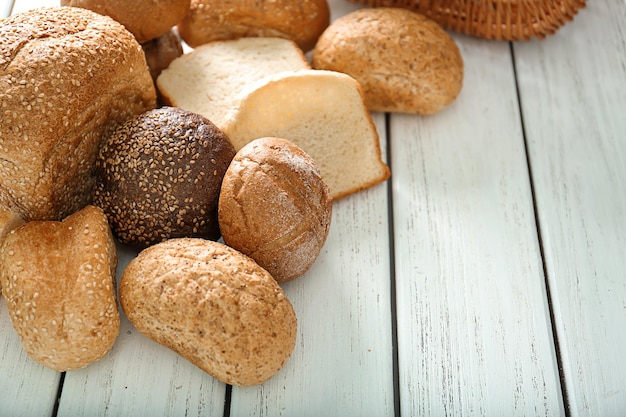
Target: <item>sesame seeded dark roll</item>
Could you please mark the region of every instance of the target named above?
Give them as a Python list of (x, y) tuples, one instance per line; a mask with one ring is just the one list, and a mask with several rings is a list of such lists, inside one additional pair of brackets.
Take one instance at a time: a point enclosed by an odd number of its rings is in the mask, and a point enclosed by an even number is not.
[(96, 162), (96, 185), (94, 189), (94, 203), (104, 210), (113, 232), (120, 242), (140, 248), (144, 248), (167, 239), (181, 237), (199, 237), (216, 240), (220, 237), (217, 215), (217, 207), (222, 179), (236, 152), (227, 136), (211, 122), (202, 116), (175, 107), (165, 107), (147, 112), (120, 126), (108, 139), (101, 149)]

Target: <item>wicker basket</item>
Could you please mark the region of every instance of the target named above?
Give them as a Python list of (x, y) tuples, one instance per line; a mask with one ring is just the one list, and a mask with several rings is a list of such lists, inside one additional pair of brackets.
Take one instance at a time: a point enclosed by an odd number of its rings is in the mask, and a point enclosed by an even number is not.
[(377, 7), (400, 7), (410, 9), (430, 18), (445, 28), (454, 31), (482, 38), (513, 41), (518, 40), (528, 40), (532, 38), (542, 39), (546, 36), (555, 33), (559, 28), (572, 19), (579, 9), (585, 7), (586, 0), (349, 0), (350, 2)]

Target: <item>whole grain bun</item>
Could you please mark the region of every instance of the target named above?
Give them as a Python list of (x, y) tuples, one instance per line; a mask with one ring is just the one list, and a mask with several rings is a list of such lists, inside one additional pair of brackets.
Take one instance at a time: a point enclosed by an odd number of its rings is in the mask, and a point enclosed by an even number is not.
[(156, 99), (155, 90), (140, 45), (124, 27), (110, 18), (79, 8), (58, 7), (37, 9), (0, 20), (0, 102), (3, 107), (0, 126), (0, 208), (14, 212), (25, 220), (59, 220), (89, 204), (94, 179), (93, 168), (96, 154), (102, 140), (119, 124), (155, 106)]
[(251, 257), (279, 282), (291, 281), (305, 273), (317, 258), (327, 238), (331, 221), (332, 201), (328, 187), (324, 182), (312, 158), (296, 145), (284, 139), (267, 137), (254, 140), (241, 149), (230, 164), (223, 181), (219, 203), (219, 223), (225, 243)]
[(158, 37), (146, 42), (141, 45), (146, 57), (147, 64), (154, 82), (163, 70), (168, 67), (173, 60), (184, 54), (181, 38), (176, 30), (173, 29)]
[(312, 55), (313, 68), (343, 72), (352, 76), (362, 85), (366, 104), (371, 111), (431, 114), (438, 112), (455, 100), (461, 90), (463, 81), (463, 61), (460, 51), (453, 39), (436, 22), (416, 13), (402, 8), (361, 8), (334, 21), (318, 40)]
[(200, 237), (215, 239), (220, 237), (217, 215), (219, 193), (224, 173), (235, 154), (235, 150), (223, 132), (207, 119), (193, 113), (173, 107), (164, 107), (146, 112), (120, 126), (107, 140), (102, 147), (96, 161), (96, 184), (94, 190), (94, 204), (102, 208), (106, 214), (114, 234), (123, 243), (142, 248), (169, 238), (180, 237)]
[(100, 14), (108, 16), (121, 23), (134, 35), (139, 43), (143, 43), (153, 39), (165, 33), (182, 20), (189, 10), (190, 0), (135, 0), (131, 1), (125, 0), (61, 0), (61, 5), (78, 7), (92, 10)]
[(120, 320), (115, 292), (115, 278), (117, 263), (117, 255), (114, 241), (104, 215), (99, 208), (87, 206), (61, 222), (49, 221), (35, 221), (24, 224), (9, 233), (0, 248), (0, 280), (13, 326), (20, 337), (23, 348), (30, 357), (42, 365), (58, 371), (65, 371), (81, 368), (101, 358), (111, 349), (120, 329)]
[(181, 34), (186, 43), (193, 47), (217, 40), (237, 39), (244, 37), (279, 37), (293, 40), (305, 52), (312, 49), (321, 33), (328, 27), (330, 20), (330, 10), (327, 0), (282, 0), (254, 2), (243, 0), (191, 0), (189, 13), (178, 26)]
[(260, 384), (270, 378), (283, 367), (295, 347), (297, 323), (292, 305), (271, 275), (248, 257), (223, 244), (196, 238), (184, 238), (165, 241), (142, 251), (124, 270), (120, 285), (120, 302), (130, 321), (141, 333), (174, 351), (217, 379), (229, 384), (241, 386)]

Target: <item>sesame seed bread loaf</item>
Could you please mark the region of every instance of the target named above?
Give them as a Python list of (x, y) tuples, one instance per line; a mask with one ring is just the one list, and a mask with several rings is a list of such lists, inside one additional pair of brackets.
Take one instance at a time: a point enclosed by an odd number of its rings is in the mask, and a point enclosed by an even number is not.
[(334, 200), (367, 188), (384, 181), (390, 176), (389, 168), (382, 160), (378, 133), (370, 115), (365, 106), (361, 89), (357, 81), (348, 75), (339, 72), (316, 70), (302, 70), (297, 72), (283, 73), (250, 86), (224, 130), (237, 151), (256, 138), (271, 136), (290, 140), (301, 148), (313, 158), (324, 181), (328, 186)]
[(20, 226), (9, 233), (0, 247), (0, 280), (12, 323), (21, 340), (23, 348), (30, 357), (42, 365), (58, 371), (65, 371), (81, 368), (100, 359), (112, 348), (120, 329), (120, 320), (116, 298), (115, 276), (117, 264), (117, 255), (114, 241), (104, 215), (101, 210), (93, 206), (87, 206), (60, 222), (50, 221), (33, 221)]
[(438, 112), (453, 102), (461, 91), (463, 80), (463, 60), (458, 47), (452, 38), (435, 22), (419, 14), (406, 9), (381, 7), (359, 9), (334, 21), (320, 37), (312, 55), (313, 68), (344, 72), (357, 79), (363, 88), (366, 105), (371, 111), (431, 114)]
[(104, 209), (114, 234), (121, 242), (140, 248), (174, 237), (201, 237), (217, 240), (220, 236), (217, 213), (220, 188), (224, 174), (235, 154), (235, 150), (223, 132), (202, 116), (181, 109), (170, 107), (162, 107), (142, 114), (121, 125), (103, 144), (96, 161), (96, 180), (93, 203)]
[(189, 10), (190, 0), (92, 0), (60, 0), (60, 5), (85, 8), (110, 17), (124, 25), (136, 38), (139, 43), (144, 43), (164, 34), (183, 19)]
[(203, 45), (176, 59), (161, 74), (157, 79), (157, 85), (164, 102), (169, 105), (185, 109), (202, 115), (215, 124), (218, 128), (223, 129), (233, 108), (237, 106), (241, 98), (241, 93), (248, 85), (266, 77), (281, 72), (311, 68), (301, 49), (292, 41), (279, 38), (242, 38), (237, 40), (217, 41)]
[(302, 50), (306, 52), (312, 49), (319, 36), (330, 23), (330, 10), (327, 0), (281, 0), (254, 2), (243, 0), (192, 0), (189, 12), (184, 19), (177, 25), (184, 40), (192, 47), (196, 47), (202, 44), (218, 40), (235, 39), (243, 37), (279, 37), (294, 40)]
[(219, 201), (219, 223), (225, 243), (251, 257), (279, 282), (291, 281), (305, 273), (316, 260), (324, 244), (329, 232), (332, 210), (332, 202), (329, 189), (322, 179), (313, 159), (294, 143), (280, 138), (259, 138), (244, 146), (236, 155), (225, 174)]
[(93, 182), (93, 167), (97, 151), (103, 138), (120, 123), (155, 106), (156, 99), (155, 90), (140, 46), (130, 32), (112, 19), (84, 9), (68, 7), (52, 7), (35, 9), (0, 20), (0, 145), (0, 209), (10, 210), (26, 220), (59, 220), (89, 204)]
[[(16, 214), (6, 210), (0, 210), (0, 246), (10, 231), (16, 228), (25, 222)], [(0, 292), (2, 288), (1, 281), (0, 282)]]
[(121, 305), (132, 324), (143, 334), (177, 353), (217, 379), (226, 383), (241, 386), (260, 384), (268, 379), (282, 368), (294, 350), (297, 333), (297, 321), (292, 305), (271, 275), (252, 260), (239, 252), (221, 243), (195, 238), (182, 238), (168, 240), (145, 249), (129, 263), (122, 275), (119, 289)]

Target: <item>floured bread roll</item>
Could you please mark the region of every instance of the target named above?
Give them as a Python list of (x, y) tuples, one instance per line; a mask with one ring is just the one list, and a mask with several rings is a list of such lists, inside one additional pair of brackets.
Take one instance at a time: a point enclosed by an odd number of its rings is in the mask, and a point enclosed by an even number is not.
[(316, 260), (327, 238), (331, 222), (332, 202), (329, 189), (322, 179), (313, 159), (294, 143), (283, 139), (267, 137), (254, 140), (241, 149), (230, 164), (223, 180), (219, 203), (219, 223), (225, 243), (251, 257), (279, 282), (291, 281), (305, 273)]
[(48, 221), (35, 221), (27, 223), (10, 232), (0, 247), (0, 280), (13, 326), (20, 337), (23, 348), (30, 357), (42, 365), (58, 371), (65, 371), (81, 368), (100, 359), (111, 349), (120, 329), (120, 320), (115, 293), (115, 278), (117, 263), (117, 255), (114, 241), (104, 215), (101, 210), (93, 206), (88, 206), (60, 222)]
[(146, 336), (171, 349), (211, 375), (226, 383), (241, 386), (260, 384), (270, 378), (283, 367), (295, 347), (297, 323), (292, 305), (274, 279), (250, 258), (221, 243), (195, 238), (182, 238), (168, 240), (145, 249), (124, 270), (120, 284), (120, 302), (131, 323)]
[(0, 209), (8, 209), (26, 220), (60, 220), (82, 208), (90, 202), (95, 157), (102, 140), (119, 124), (155, 106), (156, 95), (141, 46), (123, 26), (112, 19), (84, 9), (68, 7), (35, 9), (0, 20), (0, 102), (2, 106), (0, 129)]

